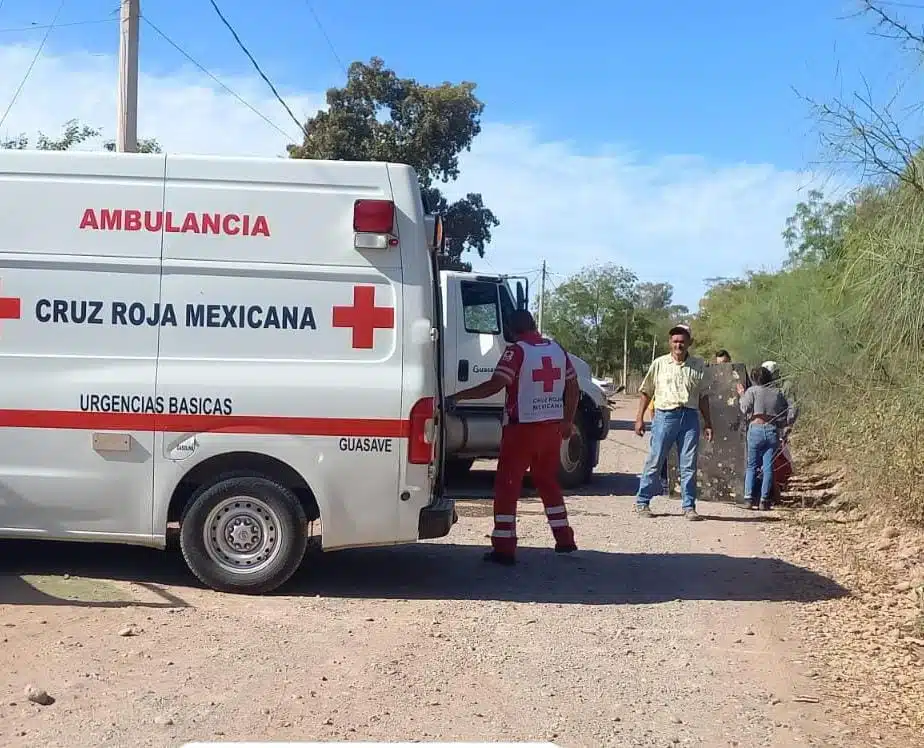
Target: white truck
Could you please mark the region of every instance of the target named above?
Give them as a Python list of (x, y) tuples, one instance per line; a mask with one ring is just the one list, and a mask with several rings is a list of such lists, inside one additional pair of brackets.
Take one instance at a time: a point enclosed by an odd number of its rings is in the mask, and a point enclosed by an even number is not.
[[(443, 314), (443, 388), (448, 395), (491, 378), (494, 367), (507, 344), (513, 342), (508, 325), (509, 316), (518, 307), (525, 308), (528, 297), (527, 280), (505, 276), (443, 270), (439, 272)], [(574, 488), (588, 482), (598, 462), (600, 442), (607, 437), (611, 411), (605, 393), (592, 380), (590, 368), (582, 359), (570, 354), (579, 379), (581, 395), (573, 436), (561, 445), (559, 479), (564, 488)], [(446, 420), (445, 438), (446, 479), (452, 482), (471, 467), (475, 459), (497, 459), (500, 447), (504, 395), (502, 391), (489, 399), (462, 403)]]

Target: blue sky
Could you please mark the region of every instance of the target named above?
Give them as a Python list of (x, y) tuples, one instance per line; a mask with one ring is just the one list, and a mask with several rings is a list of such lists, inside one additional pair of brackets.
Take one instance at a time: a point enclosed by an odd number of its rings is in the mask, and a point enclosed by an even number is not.
[[(823, 99), (858, 87), (863, 73), (884, 96), (904, 73), (894, 45), (869, 36), (869, 22), (847, 18), (859, 5), (851, 0), (778, 0), (774, 2), (651, 0), (647, 3), (589, 0), (571, 3), (473, 0), (460, 6), (405, 0), (274, 0), (270, 2), (223, 0), (218, 3), (275, 84), (300, 115), (320, 106), (323, 90), (344, 80), (341, 64), (378, 54), (400, 74), (428, 82), (474, 80), (483, 101), (485, 131), (466, 160), (457, 190), (481, 190), (503, 223), (483, 269), (532, 270), (543, 256), (559, 280), (585, 263), (613, 261), (633, 267), (643, 279), (673, 281), (679, 301), (695, 306), (707, 276), (739, 274), (745, 267), (773, 266), (786, 254), (778, 235), (783, 221), (810, 181), (819, 179), (817, 134), (793, 88)], [(116, 0), (68, 0), (59, 23), (113, 18), (110, 22), (55, 28), (34, 74), (3, 127), (3, 132), (54, 130), (63, 120), (79, 115), (112, 130), (117, 43)], [(235, 101), (197, 110), (190, 92), (197, 87), (216, 88), (152, 31), (142, 25), (141, 134), (158, 136), (170, 150), (195, 150), (221, 129), (220, 152), (280, 152), (284, 140)], [(263, 85), (206, 0), (142, 0), (142, 12), (193, 57), (290, 133), (296, 129)], [(0, 104), (8, 100), (43, 32), (0, 32)], [(0, 30), (49, 22), (60, 0), (4, 0), (0, 6)], [(190, 103), (182, 112), (183, 128), (164, 111), (182, 95), (170, 95), (172, 85), (181, 86)], [(888, 9), (922, 21), (923, 10), (892, 2)], [(49, 89), (66, 72), (73, 80), (56, 100)], [(240, 107), (231, 123), (220, 106)]]

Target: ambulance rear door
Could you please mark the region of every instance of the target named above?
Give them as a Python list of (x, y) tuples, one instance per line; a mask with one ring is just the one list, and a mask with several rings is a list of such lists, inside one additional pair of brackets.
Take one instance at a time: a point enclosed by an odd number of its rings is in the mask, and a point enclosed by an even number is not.
[(407, 439), (402, 441), (402, 458), (400, 466), (399, 536), (406, 540), (440, 535), (440, 522), (452, 515), (452, 506), (445, 503), (442, 488), (442, 471), (444, 443), (443, 397), (441, 375), (443, 350), (439, 277), (436, 256), (441, 240), (433, 231), (438, 226), (435, 217), (426, 215), (416, 171), (405, 165), (389, 164), (388, 169), (394, 204), (394, 226), (402, 269), (403, 366), (402, 411), (407, 419)]

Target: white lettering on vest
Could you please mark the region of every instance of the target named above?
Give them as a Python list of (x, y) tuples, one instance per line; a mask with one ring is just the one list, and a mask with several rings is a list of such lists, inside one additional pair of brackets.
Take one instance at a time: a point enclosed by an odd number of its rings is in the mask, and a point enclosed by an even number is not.
[(519, 423), (526, 423), (561, 420), (564, 416), (564, 396), (566, 365), (566, 356), (563, 349), (553, 341), (536, 344), (521, 342), (517, 342), (523, 352), (523, 359), (518, 379), (517, 406)]

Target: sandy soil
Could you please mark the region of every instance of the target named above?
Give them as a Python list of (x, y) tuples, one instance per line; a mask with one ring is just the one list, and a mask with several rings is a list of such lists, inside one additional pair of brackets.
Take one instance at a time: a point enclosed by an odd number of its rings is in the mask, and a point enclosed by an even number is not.
[[(833, 601), (849, 600), (847, 589), (804, 563), (793, 563), (799, 543), (783, 543), (796, 530), (776, 512), (759, 515), (723, 505), (701, 503), (700, 510), (710, 520), (693, 524), (681, 518), (677, 500), (655, 499), (653, 521), (633, 517), (631, 496), (647, 442), (628, 430), (632, 404), (620, 406), (591, 491), (568, 498), (580, 552), (570, 557), (555, 556), (540, 505), (533, 497), (521, 503), (521, 563), (515, 568), (497, 568), (480, 561), (492, 523), (487, 491), (493, 473), (476, 469), (465, 490), (473, 498), (460, 502), (460, 521), (447, 539), (411, 546), (338, 552), (311, 559), (281, 594), (257, 598), (218, 595), (196, 584), (178, 555), (129, 548), (4, 542), (0, 547), (0, 744), (10, 746), (178, 746), (188, 740), (552, 741), (561, 746), (831, 746), (914, 745), (918, 738), (898, 724), (871, 728), (851, 706), (852, 695), (819, 687), (819, 640), (805, 629)], [(38, 705), (25, 696), (27, 687), (46, 690), (55, 703)]]

